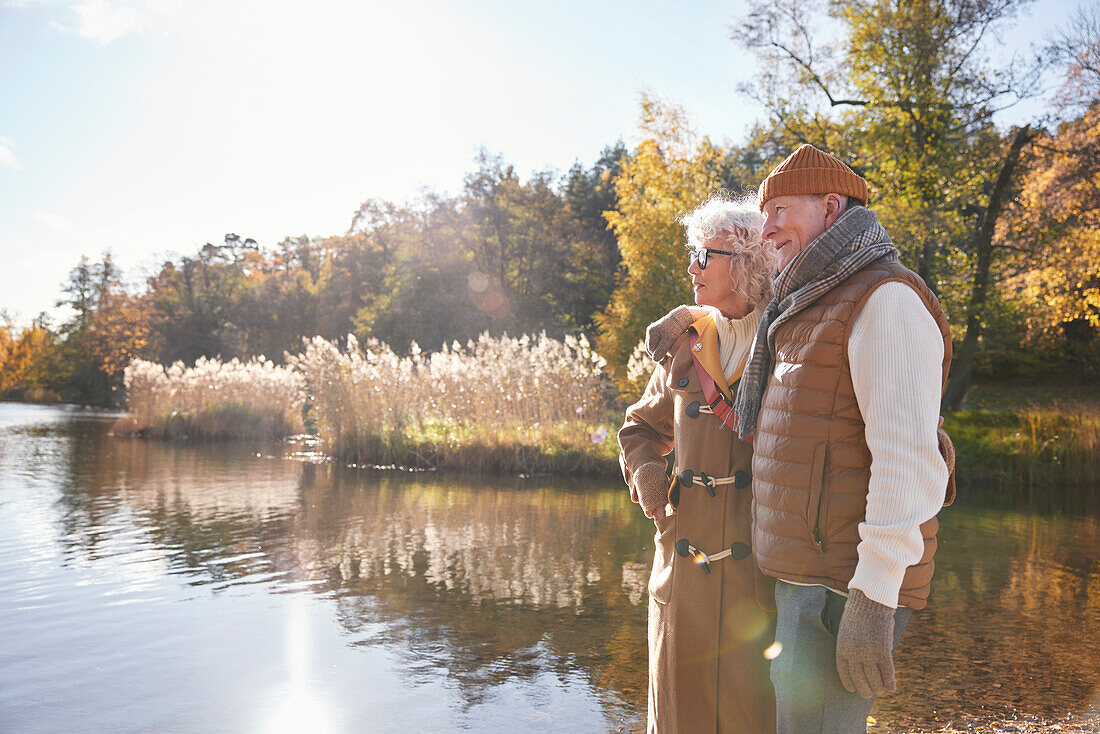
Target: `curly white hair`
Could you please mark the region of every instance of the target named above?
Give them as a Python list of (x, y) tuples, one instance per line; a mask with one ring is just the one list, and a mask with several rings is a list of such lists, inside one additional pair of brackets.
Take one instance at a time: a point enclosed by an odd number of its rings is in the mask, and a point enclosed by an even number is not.
[(734, 284), (734, 290), (743, 294), (752, 308), (771, 300), (772, 282), (777, 272), (777, 258), (772, 244), (762, 239), (761, 232), (763, 222), (755, 193), (735, 196), (723, 191), (712, 193), (698, 208), (680, 218), (680, 223), (685, 227), (688, 247), (695, 249), (704, 247), (729, 251), (735, 253), (729, 260), (730, 274)]

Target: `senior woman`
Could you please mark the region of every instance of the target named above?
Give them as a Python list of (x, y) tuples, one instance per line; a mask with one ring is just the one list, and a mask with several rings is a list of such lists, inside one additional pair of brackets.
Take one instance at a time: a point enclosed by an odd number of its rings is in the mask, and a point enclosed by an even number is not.
[[(775, 734), (774, 698), (765, 651), (774, 639), (772, 583), (755, 569), (750, 547), (751, 447), (735, 437), (730, 407), (764, 307), (769, 301), (776, 260), (770, 244), (762, 241), (760, 212), (753, 199), (733, 200), (716, 195), (682, 219), (690, 249), (689, 268), (695, 300), (706, 312), (681, 306), (647, 329), (646, 349), (657, 364), (642, 398), (628, 409), (619, 435), (620, 463), (633, 499), (656, 524), (654, 561), (649, 583), (649, 668), (648, 731), (738, 734)], [(665, 457), (674, 451), (674, 462), (669, 476)]]

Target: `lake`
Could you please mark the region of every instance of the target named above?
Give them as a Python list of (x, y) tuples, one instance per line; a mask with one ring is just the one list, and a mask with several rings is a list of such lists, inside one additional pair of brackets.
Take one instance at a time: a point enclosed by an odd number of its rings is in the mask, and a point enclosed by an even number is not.
[[(77, 409), (0, 403), (0, 731), (8, 732), (524, 732), (631, 732), (644, 730), (646, 679), (646, 591), (654, 528), (614, 480), (506, 479), (349, 468), (321, 461), (308, 445), (186, 445), (110, 436), (113, 415)], [(965, 495), (943, 514), (932, 601), (913, 621), (897, 653), (899, 693), (877, 701), (877, 730), (935, 730), (961, 718), (1061, 717), (1100, 710), (1100, 520), (1095, 513), (1027, 510), (987, 492), (981, 499)]]

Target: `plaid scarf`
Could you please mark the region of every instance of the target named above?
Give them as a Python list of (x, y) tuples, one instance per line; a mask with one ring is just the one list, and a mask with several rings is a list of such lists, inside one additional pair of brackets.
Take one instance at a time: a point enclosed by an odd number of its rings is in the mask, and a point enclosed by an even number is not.
[(734, 404), (736, 415), (735, 431), (743, 438), (755, 433), (762, 397), (772, 370), (775, 352), (775, 335), (778, 327), (809, 306), (833, 288), (872, 263), (880, 261), (891, 262), (898, 260), (898, 252), (873, 212), (862, 206), (853, 206), (845, 211), (838, 220), (792, 260), (773, 282), (773, 298), (764, 311), (757, 332), (754, 349), (740, 381)]

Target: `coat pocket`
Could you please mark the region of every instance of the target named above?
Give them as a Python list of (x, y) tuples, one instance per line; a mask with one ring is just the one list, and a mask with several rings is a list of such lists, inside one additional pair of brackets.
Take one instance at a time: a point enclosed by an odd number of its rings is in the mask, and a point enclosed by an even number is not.
[(811, 470), (809, 494), (806, 511), (807, 524), (814, 547), (819, 550), (823, 550), (825, 534), (824, 522), (823, 503), (825, 499), (825, 476), (827, 469), (827, 443), (820, 443), (815, 448)]
[(658, 523), (657, 530), (654, 537), (655, 543), (655, 551), (653, 565), (648, 586), (649, 595), (658, 603), (667, 605), (671, 598), (675, 556), (675, 531), (678, 517), (674, 515)]

